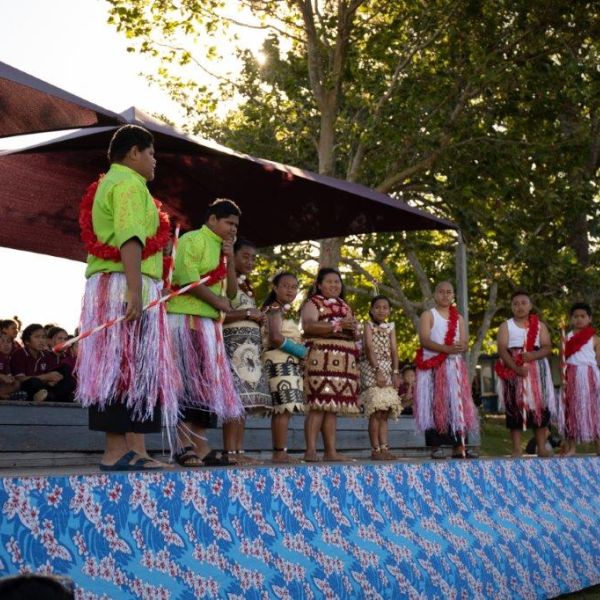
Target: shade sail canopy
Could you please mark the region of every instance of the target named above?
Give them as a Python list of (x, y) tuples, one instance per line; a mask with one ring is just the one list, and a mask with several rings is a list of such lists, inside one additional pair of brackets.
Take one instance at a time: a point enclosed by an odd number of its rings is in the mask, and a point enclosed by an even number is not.
[(118, 124), (124, 122), (120, 115), (98, 106), (1, 62), (0, 63), (0, 138), (24, 134), (88, 127)]
[[(206, 206), (217, 197), (231, 198), (240, 205), (242, 212), (240, 234), (263, 246), (367, 232), (456, 228), (453, 224), (363, 186), (238, 153), (217, 144), (190, 137), (149, 117), (136, 108), (121, 114), (125, 121), (143, 125), (154, 133), (158, 164), (155, 181), (149, 185), (153, 195), (164, 203), (168, 211), (186, 230), (202, 226)], [(9, 217), (0, 219), (0, 245), (83, 261), (85, 254), (79, 236), (78, 214), (80, 199), (87, 186), (108, 168), (105, 156), (107, 146), (116, 127), (102, 127), (75, 131), (32, 147), (23, 147), (0, 155), (0, 214)]]

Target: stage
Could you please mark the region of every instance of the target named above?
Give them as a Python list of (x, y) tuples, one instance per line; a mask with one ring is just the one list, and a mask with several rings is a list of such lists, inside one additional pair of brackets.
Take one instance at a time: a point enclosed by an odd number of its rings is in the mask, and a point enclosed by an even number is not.
[(381, 598), (548, 598), (600, 583), (600, 457), (579, 457), (566, 459), (433, 461), (330, 465), (180, 470), (158, 474), (101, 474), (92, 468), (33, 476), (2, 471), (0, 482), (0, 575), (30, 570), (68, 575), (76, 581), (79, 599), (169, 598), (185, 600), (196, 598), (258, 599)]

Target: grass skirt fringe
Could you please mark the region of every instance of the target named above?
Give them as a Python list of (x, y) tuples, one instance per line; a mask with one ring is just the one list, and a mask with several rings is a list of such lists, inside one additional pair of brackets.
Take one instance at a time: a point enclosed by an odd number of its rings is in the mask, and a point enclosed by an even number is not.
[(238, 419), (245, 415), (244, 408), (235, 387), (223, 340), (221, 323), (212, 319), (189, 315), (170, 313), (168, 318), (178, 369), (183, 380), (183, 391), (180, 396), (180, 408), (198, 408), (214, 412), (221, 422)]
[(401, 403), (396, 389), (392, 387), (382, 387), (374, 386), (368, 388), (362, 392), (360, 398), (364, 408), (364, 416), (369, 417), (377, 411), (389, 411), (389, 418), (397, 419), (401, 410)]
[(566, 388), (562, 391), (559, 406), (558, 422), (560, 433), (568, 439), (572, 439), (578, 442), (590, 442), (600, 438), (600, 371), (596, 365), (567, 365), (566, 380)]
[[(143, 421), (151, 419), (156, 405), (160, 401), (164, 425), (170, 428), (176, 426), (178, 419), (178, 405), (177, 398), (181, 388), (181, 379), (175, 366), (164, 305), (143, 312), (138, 320), (131, 322), (120, 322), (79, 342), (76, 370), (78, 382), (75, 399), (85, 407), (98, 406), (102, 411), (108, 404), (125, 401), (134, 420)], [(126, 281), (124, 273), (100, 273), (88, 278), (84, 294), (80, 326), (82, 331), (86, 331), (105, 322), (123, 315), (126, 311)], [(159, 298), (163, 283), (142, 275), (143, 290), (142, 295), (144, 304)]]
[(417, 427), (420, 431), (434, 429), (442, 434), (446, 433), (458, 436), (476, 432), (478, 428), (478, 421), (475, 408), (472, 399), (469, 379), (464, 358), (451, 354), (438, 368), (427, 370), (417, 369), (415, 399), (415, 419)]

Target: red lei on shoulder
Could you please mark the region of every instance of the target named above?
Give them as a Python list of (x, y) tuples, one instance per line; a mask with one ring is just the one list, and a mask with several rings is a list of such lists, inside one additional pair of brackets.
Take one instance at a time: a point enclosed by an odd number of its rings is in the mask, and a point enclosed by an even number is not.
[[(93, 229), (92, 214), (92, 208), (96, 192), (103, 175), (100, 175), (99, 179), (88, 186), (81, 200), (79, 222), (81, 229), (81, 238), (88, 253), (98, 258), (117, 262), (121, 261), (120, 249), (99, 241)], [(146, 240), (142, 253), (142, 260), (146, 259), (161, 251), (168, 243), (170, 239), (170, 222), (168, 214), (160, 209), (162, 205), (158, 200), (154, 199), (159, 215), (159, 225), (154, 235)]]
[[(426, 360), (423, 357), (423, 347), (418, 348), (415, 358), (415, 363), (418, 370), (426, 370), (435, 369), (441, 366), (448, 357), (448, 354), (442, 352)], [(447, 332), (444, 338), (444, 345), (451, 345), (455, 338), (459, 320), (459, 314), (457, 309), (453, 304), (449, 308), (449, 316)]]
[(566, 341), (565, 348), (565, 360), (577, 352), (596, 334), (596, 330), (592, 326), (588, 326), (574, 334), (571, 338)]
[[(228, 272), (226, 257), (224, 254), (221, 254), (219, 263), (217, 267), (211, 271), (201, 275), (201, 279), (205, 277), (209, 277), (207, 281), (203, 283), (203, 285), (209, 287), (224, 280), (227, 276)], [(170, 289), (173, 291), (176, 291), (186, 286), (181, 286), (171, 285)]]
[[(528, 327), (524, 351), (529, 352), (533, 351), (535, 347), (535, 343), (539, 332), (539, 317), (535, 314), (529, 314)], [(512, 369), (504, 365), (502, 360), (498, 359), (495, 364), (495, 372), (500, 378), (506, 380), (516, 378), (516, 373)], [(524, 364), (522, 351), (516, 355), (514, 359), (517, 366), (521, 366)]]

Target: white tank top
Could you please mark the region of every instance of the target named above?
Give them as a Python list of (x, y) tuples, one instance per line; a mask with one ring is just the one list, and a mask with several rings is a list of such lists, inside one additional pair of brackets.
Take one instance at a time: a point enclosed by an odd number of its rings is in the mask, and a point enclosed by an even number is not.
[[(575, 353), (566, 360), (567, 364), (579, 366), (596, 365), (596, 358), (594, 348), (594, 336)], [(575, 332), (569, 332), (566, 339), (571, 339)]]
[[(525, 344), (528, 328), (519, 327), (512, 318), (507, 321), (508, 327), (508, 348), (523, 348)], [(537, 347), (541, 347), (540, 338), (540, 332), (539, 329), (536, 337), (535, 344)]]
[[(449, 320), (444, 318), (434, 307), (431, 311), (433, 318), (433, 325), (430, 334), (430, 340), (435, 343), (440, 344), (444, 344), (445, 338), (449, 323)], [(423, 355), (425, 359), (430, 358), (438, 354), (438, 352), (429, 350), (424, 348)], [(460, 340), (460, 327), (457, 325), (456, 333), (453, 342)]]

